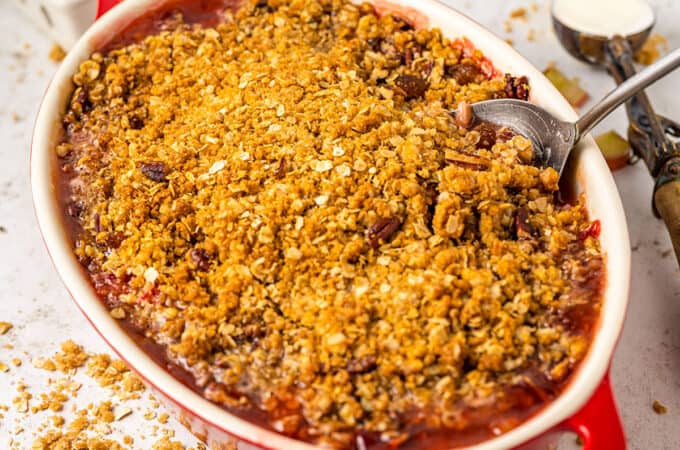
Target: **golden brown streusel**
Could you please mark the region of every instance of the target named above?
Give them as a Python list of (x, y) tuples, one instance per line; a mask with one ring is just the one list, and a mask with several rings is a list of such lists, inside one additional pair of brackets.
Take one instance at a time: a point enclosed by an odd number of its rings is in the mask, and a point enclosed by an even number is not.
[(572, 205), (557, 201), (557, 172), (532, 166), (530, 141), (484, 123), (469, 129), (459, 127), (449, 112), (460, 104), (507, 96), (527, 98), (527, 79), (500, 76), (466, 41), (450, 42), (437, 30), (411, 29), (405, 21), (343, 0), (271, 0), (247, 3), (214, 29), (185, 23), (173, 15), (174, 28), (86, 60), (73, 78), (76, 88), (66, 114), (64, 140), (56, 149), (69, 186), (65, 209), (76, 229), (75, 250), (114, 316), (128, 322), (166, 349), (168, 358), (191, 373), (208, 398), (238, 413), (257, 407), (277, 431), (321, 443), (351, 447), (357, 431), (400, 443), (416, 431), (487, 427), (503, 432), (517, 425), (522, 417), (506, 420), (504, 413), (539, 405), (553, 397), (588, 349), (589, 328), (597, 314), (602, 266), (596, 226), (590, 226), (581, 200)]

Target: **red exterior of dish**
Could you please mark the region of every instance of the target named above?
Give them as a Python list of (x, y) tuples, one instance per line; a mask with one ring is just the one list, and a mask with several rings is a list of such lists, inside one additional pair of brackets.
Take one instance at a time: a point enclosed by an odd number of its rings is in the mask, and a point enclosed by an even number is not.
[[(560, 424), (518, 447), (517, 450), (536, 450), (550, 448), (563, 431), (572, 431), (578, 434), (584, 443), (584, 450), (626, 450), (626, 439), (613, 394), (608, 373), (589, 400), (578, 412)], [(248, 443), (262, 449), (268, 449), (267, 442), (251, 442), (247, 436), (234, 436), (218, 424), (212, 423), (202, 418), (200, 412), (190, 410), (172, 397), (171, 393), (163, 392), (155, 386), (152, 380), (144, 379), (145, 383), (154, 391), (172, 414), (199, 439), (208, 444), (211, 448), (219, 450), (235, 449), (238, 442)], [(99, 0), (97, 19), (117, 4), (122, 0)], [(81, 309), (87, 319), (114, 351), (116, 350)], [(611, 354), (603, 356), (611, 359)], [(133, 370), (133, 365), (126, 361)]]

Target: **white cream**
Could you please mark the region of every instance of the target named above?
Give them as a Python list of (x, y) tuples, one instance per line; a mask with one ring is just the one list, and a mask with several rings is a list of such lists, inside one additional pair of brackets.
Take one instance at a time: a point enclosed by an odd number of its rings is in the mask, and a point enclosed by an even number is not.
[(554, 0), (552, 8), (553, 14), (563, 24), (575, 30), (589, 34), (607, 37), (611, 37), (617, 34), (624, 36), (634, 34), (647, 29), (654, 21), (654, 14), (650, 5), (643, 0)]

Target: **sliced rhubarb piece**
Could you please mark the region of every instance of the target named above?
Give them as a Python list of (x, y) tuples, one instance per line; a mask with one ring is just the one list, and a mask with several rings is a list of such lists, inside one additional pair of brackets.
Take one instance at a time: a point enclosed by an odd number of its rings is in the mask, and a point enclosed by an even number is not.
[(579, 86), (577, 79), (569, 79), (560, 71), (554, 67), (548, 67), (544, 72), (545, 75), (567, 100), (573, 107), (581, 107), (589, 98), (589, 94)]
[(596, 137), (595, 139), (611, 170), (616, 170), (626, 166), (629, 160), (631, 149), (629, 143), (614, 130), (611, 130)]

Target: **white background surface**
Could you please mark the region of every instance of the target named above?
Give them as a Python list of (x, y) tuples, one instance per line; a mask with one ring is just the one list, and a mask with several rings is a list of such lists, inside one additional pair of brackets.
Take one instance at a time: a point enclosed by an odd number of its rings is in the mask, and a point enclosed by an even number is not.
[[(0, 225), (7, 230), (0, 234), (0, 321), (11, 321), (16, 327), (0, 338), (0, 361), (12, 366), (9, 372), (0, 374), (0, 404), (10, 404), (15, 394), (14, 384), (22, 378), (34, 394), (44, 392), (49, 373), (32, 368), (30, 361), (33, 357), (51, 355), (65, 339), (71, 338), (95, 353), (109, 350), (77, 310), (56, 275), (41, 241), (34, 217), (29, 186), (28, 162), (31, 130), (41, 96), (56, 66), (47, 57), (51, 42), (36, 29), (6, 0), (0, 0)], [(651, 215), (652, 182), (643, 163), (617, 171), (615, 178), (626, 209), (633, 249), (632, 295), (625, 327), (612, 366), (612, 380), (631, 449), (680, 449), (680, 276), (664, 226)], [(450, 4), (465, 12), (504, 38), (511, 38), (518, 49), (541, 70), (553, 61), (566, 75), (579, 77), (586, 90), (596, 99), (614, 86), (608, 76), (599, 70), (573, 60), (558, 44), (551, 29), (547, 1), (538, 2), (538, 11), (529, 13), (529, 22), (512, 20), (512, 33), (505, 32), (504, 24), (513, 8), (530, 6), (528, 1), (476, 1), (448, 0)], [(0, 422), (0, 448), (8, 448), (11, 439), (20, 444), (17, 448), (30, 448), (36, 428), (46, 415), (18, 421), (10, 410)], [(663, 80), (648, 91), (658, 112), (680, 120), (680, 72)], [(141, 418), (149, 403), (143, 401), (131, 415), (113, 427), (135, 438), (134, 448), (146, 449), (161, 436), (151, 437), (154, 423)], [(657, 31), (666, 37), (672, 47), (680, 47), (680, 2), (658, 0), (653, 3), (658, 16)], [(93, 401), (105, 400), (109, 394), (84, 377), (78, 377), (85, 384), (75, 402), (81, 408)], [(626, 119), (622, 109), (598, 127), (595, 134), (614, 128), (625, 136)], [(189, 445), (197, 443), (172, 420), (167, 426), (176, 430), (178, 439)], [(650, 406), (656, 398), (668, 408), (667, 415), (656, 415)], [(8, 361), (19, 356), (24, 364), (16, 369)], [(534, 31), (535, 41), (527, 40), (530, 29)], [(12, 342), (14, 350), (3, 349), (2, 345)], [(120, 439), (123, 435), (114, 431), (113, 438)], [(17, 425), (26, 430), (16, 434)]]

